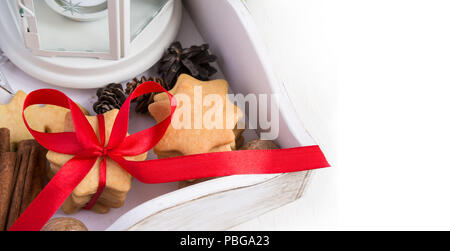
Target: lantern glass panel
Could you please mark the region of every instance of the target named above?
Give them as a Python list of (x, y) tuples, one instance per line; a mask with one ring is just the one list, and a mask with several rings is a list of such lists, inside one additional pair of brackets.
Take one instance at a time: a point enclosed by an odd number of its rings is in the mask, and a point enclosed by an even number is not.
[(130, 32), (131, 36), (130, 37), (132, 41), (144, 30), (159, 13), (168, 1), (169, 0), (130, 0), (130, 18), (131, 28)]
[(48, 51), (92, 52), (106, 53), (110, 51), (109, 30), (108, 5), (107, 0), (93, 0), (89, 1), (73, 0), (34, 0), (34, 6), (39, 37), (40, 49)]

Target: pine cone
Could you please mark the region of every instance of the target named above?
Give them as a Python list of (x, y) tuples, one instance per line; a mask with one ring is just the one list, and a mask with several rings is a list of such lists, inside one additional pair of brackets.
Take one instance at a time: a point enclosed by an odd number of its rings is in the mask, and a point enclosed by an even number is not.
[(210, 54), (209, 49), (209, 45), (205, 44), (200, 46), (193, 46), (189, 48), (182, 48), (181, 42), (174, 42), (167, 50), (159, 63), (159, 67), (158, 71), (164, 80), (172, 89), (176, 83), (178, 78), (181, 74), (185, 73), (203, 81), (207, 81), (213, 75), (218, 71), (209, 64), (217, 60), (216, 56)]
[(101, 88), (97, 90), (97, 94), (98, 100), (93, 106), (94, 110), (97, 114), (102, 114), (114, 109), (120, 109), (126, 99), (126, 95), (121, 84), (113, 84), (115, 83), (107, 85), (105, 88)]
[[(136, 78), (131, 81), (132, 82), (127, 83), (126, 93), (129, 95), (140, 85), (146, 82), (151, 81), (155, 82), (159, 84), (168, 91), (170, 89), (164, 81), (160, 78), (150, 77), (148, 80), (144, 75), (140, 80)], [(137, 103), (137, 105), (135, 111), (142, 114), (147, 114), (148, 112), (148, 106), (152, 103), (154, 102), (154, 96), (158, 94), (159, 93), (151, 93), (138, 97), (132, 101)]]

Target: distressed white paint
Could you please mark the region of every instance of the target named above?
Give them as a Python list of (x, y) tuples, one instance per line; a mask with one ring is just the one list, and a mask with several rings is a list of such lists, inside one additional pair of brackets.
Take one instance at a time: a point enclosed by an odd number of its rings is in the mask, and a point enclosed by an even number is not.
[[(273, 209), (299, 198), (303, 192), (304, 185), (308, 176), (308, 172), (300, 172), (300, 173), (280, 175), (257, 182), (249, 181), (256, 176), (249, 176), (247, 182), (243, 180), (233, 179), (224, 187), (220, 187), (228, 181), (226, 180), (206, 182), (196, 187), (191, 187), (179, 192), (172, 201), (169, 195), (154, 200), (153, 203), (145, 204), (128, 213), (133, 216), (142, 215), (149, 215), (134, 223), (128, 228), (121, 228), (130, 225), (129, 218), (126, 216), (111, 227), (110, 230), (119, 230), (126, 229), (134, 231), (139, 230), (189, 230), (193, 231), (204, 230), (224, 230), (242, 223)], [(201, 191), (206, 192), (203, 196), (197, 193)], [(173, 205), (168, 205), (169, 201), (177, 203)], [(183, 194), (187, 197), (179, 196)]]

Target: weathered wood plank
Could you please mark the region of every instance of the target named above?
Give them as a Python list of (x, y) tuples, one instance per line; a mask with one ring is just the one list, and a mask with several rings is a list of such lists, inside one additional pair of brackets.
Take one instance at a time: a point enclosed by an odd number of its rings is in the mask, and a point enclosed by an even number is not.
[(299, 173), (284, 174), (255, 185), (227, 190), (200, 197), (171, 207), (150, 215), (142, 220), (131, 225), (127, 230), (137, 231), (142, 230), (225, 230), (293, 201), (300, 197), (308, 180), (309, 172), (297, 172)]

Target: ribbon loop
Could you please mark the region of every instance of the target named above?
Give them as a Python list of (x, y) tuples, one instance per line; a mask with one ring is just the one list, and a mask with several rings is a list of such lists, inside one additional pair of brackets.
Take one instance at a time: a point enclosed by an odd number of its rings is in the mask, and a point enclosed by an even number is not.
[[(53, 105), (72, 110), (79, 109), (77, 105), (73, 106), (71, 105), (71, 101), (66, 95), (59, 91), (48, 89), (44, 89), (32, 92), (28, 94), (25, 100), (22, 115), (25, 125), (36, 140), (44, 147), (49, 150), (65, 154), (74, 155), (84, 151), (85, 147), (80, 143), (77, 134), (73, 132), (53, 133), (45, 133), (34, 130), (29, 126), (25, 116), (25, 111), (29, 106), (41, 104)], [(84, 117), (82, 119), (87, 120)]]
[[(172, 117), (176, 109), (176, 100), (171, 94), (157, 83), (155, 82), (146, 82), (146, 83), (139, 85), (136, 89), (127, 99), (122, 106), (114, 124), (108, 146), (112, 149), (111, 151), (124, 156), (134, 156), (142, 154), (149, 151), (160, 141), (171, 122)], [(128, 129), (128, 121), (131, 101), (140, 96), (155, 92), (163, 92), (168, 94), (171, 105), (171, 115), (163, 121), (152, 127), (142, 131), (126, 137)], [(118, 121), (122, 121), (119, 123), (115, 123)]]

